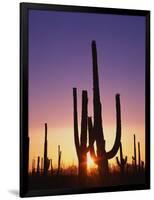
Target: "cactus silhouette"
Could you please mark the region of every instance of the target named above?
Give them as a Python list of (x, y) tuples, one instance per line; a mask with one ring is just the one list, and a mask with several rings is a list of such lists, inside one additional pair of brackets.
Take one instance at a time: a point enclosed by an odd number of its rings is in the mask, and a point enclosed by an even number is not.
[(91, 127), (89, 127), (89, 143), (96, 141), (97, 152), (97, 156), (94, 150), (94, 147), (91, 147), (91, 155), (94, 159), (98, 166), (98, 170), (100, 175), (102, 176), (106, 176), (107, 175), (109, 171), (108, 160), (114, 157), (119, 149), (121, 137), (121, 114), (120, 99), (120, 95), (116, 93), (116, 123), (117, 127), (116, 134), (116, 138), (114, 144), (112, 148), (109, 152), (106, 152), (105, 147), (105, 142), (103, 130), (102, 121), (102, 107), (100, 99), (99, 83), (98, 70), (97, 55), (96, 42), (92, 40), (92, 53), (93, 73), (93, 106), (94, 120), (93, 125), (91, 118), (88, 119), (89, 123), (87, 124)]
[(141, 161), (140, 148), (140, 142), (138, 142), (138, 169), (139, 173), (141, 169)]
[(82, 183), (84, 182), (87, 175), (87, 152), (89, 149), (89, 147), (87, 147), (87, 124), (88, 102), (87, 91), (83, 90), (82, 93), (82, 108), (81, 123), (81, 127), (80, 142), (79, 139), (78, 122), (77, 102), (77, 89), (75, 88), (73, 88), (73, 95), (74, 113), (74, 138), (75, 144), (78, 160), (78, 172), (79, 178)]
[(141, 161), (141, 170), (143, 173), (144, 169), (144, 161)]
[(50, 159), (50, 171), (52, 175), (53, 173), (53, 168), (52, 159)]
[(124, 172), (127, 161), (127, 156), (124, 158), (123, 158), (122, 145), (120, 142), (120, 160), (117, 156), (116, 159), (117, 163), (120, 168), (121, 173), (123, 174)]
[(32, 174), (36, 173), (35, 172), (35, 159), (32, 159)]
[(43, 167), (44, 169), (43, 164), (43, 158), (41, 158), (41, 174), (43, 171)]
[(37, 174), (41, 173), (40, 172), (40, 157), (38, 155), (37, 164)]
[(134, 166), (135, 172), (137, 169), (137, 164), (136, 151), (136, 137), (134, 133), (134, 156), (132, 156), (132, 158)]
[(60, 173), (61, 165), (61, 159), (62, 151), (60, 149), (60, 145), (58, 145), (58, 162), (57, 175), (61, 174)]
[(50, 161), (47, 156), (47, 143), (48, 145), (47, 136), (47, 123), (45, 123), (45, 135), (44, 148), (44, 175), (47, 175), (48, 169), (49, 169)]

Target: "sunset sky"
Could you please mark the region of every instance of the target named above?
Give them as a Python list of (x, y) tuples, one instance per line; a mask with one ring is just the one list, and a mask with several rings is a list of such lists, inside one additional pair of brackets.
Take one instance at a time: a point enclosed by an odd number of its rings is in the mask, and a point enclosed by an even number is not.
[[(92, 104), (93, 99), (92, 92), (92, 68), (91, 41), (96, 40), (98, 56), (99, 74), (104, 134), (106, 141), (106, 150), (110, 150), (114, 142), (116, 129), (115, 112), (115, 94), (120, 92), (121, 98), (122, 122), (122, 134), (123, 154), (128, 156), (128, 162), (132, 163), (133, 147), (133, 134), (136, 133), (136, 138), (141, 144), (141, 157), (144, 161), (145, 151), (145, 17), (139, 16), (128, 16), (105, 14), (94, 14), (50, 11), (30, 10), (29, 13), (29, 125), (30, 147), (30, 169), (31, 167), (31, 160), (39, 156), (43, 157), (44, 137), (44, 122), (48, 123), (48, 157), (53, 159), (53, 165), (56, 166), (58, 158), (57, 146), (60, 145), (62, 152), (62, 162), (64, 166), (77, 163), (77, 158), (74, 144), (73, 121), (73, 93), (72, 88), (77, 86), (78, 92), (78, 101), (79, 131), (81, 127), (80, 121), (81, 109), (81, 93), (83, 89), (88, 91), (88, 109), (89, 115), (93, 115)], [(114, 157), (111, 161), (116, 162)]]

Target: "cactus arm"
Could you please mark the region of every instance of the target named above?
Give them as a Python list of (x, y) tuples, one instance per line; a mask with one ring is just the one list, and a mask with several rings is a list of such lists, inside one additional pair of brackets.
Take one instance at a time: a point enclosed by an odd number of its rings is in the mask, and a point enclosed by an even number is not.
[(121, 135), (121, 112), (120, 99), (120, 95), (118, 94), (116, 94), (116, 126), (117, 128), (116, 133), (116, 137), (114, 145), (112, 149), (108, 152), (107, 153), (107, 158), (109, 159), (113, 158), (116, 154), (118, 150), (120, 145)]
[(88, 113), (87, 109), (88, 111), (87, 105), (88, 107), (88, 97), (87, 92), (88, 91), (84, 90), (82, 92), (82, 109), (81, 124), (81, 132), (80, 137), (81, 145), (80, 145), (82, 149), (85, 153), (86, 150), (87, 144), (87, 111)]
[(75, 88), (73, 88), (73, 100), (74, 114), (74, 138), (76, 149), (77, 154), (79, 158), (80, 152), (79, 137), (78, 130), (78, 123), (77, 108), (77, 89)]

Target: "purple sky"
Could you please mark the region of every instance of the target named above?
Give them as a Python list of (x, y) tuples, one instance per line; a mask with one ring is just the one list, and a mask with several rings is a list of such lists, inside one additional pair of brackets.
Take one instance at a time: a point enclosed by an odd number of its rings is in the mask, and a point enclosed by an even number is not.
[[(77, 87), (79, 91), (78, 94), (78, 101), (80, 106), (82, 89), (88, 89), (89, 103), (91, 106), (92, 100), (92, 74), (91, 41), (96, 40), (98, 54), (99, 74), (101, 95), (103, 110), (103, 122), (109, 126), (115, 123), (115, 93), (121, 93), (123, 123), (125, 127), (129, 126), (132, 131), (137, 132), (137, 128), (132, 127), (140, 127), (143, 125), (142, 129), (144, 129), (144, 123), (145, 69), (145, 18), (140, 16), (128, 16), (105, 14), (97, 14), (62, 12), (50, 11), (30, 10), (29, 13), (29, 106), (29, 114), (31, 134), (33, 135), (33, 129), (39, 130), (43, 123), (47, 121), (51, 127), (57, 128), (60, 127), (65, 128), (70, 126), (73, 131), (72, 116), (72, 88)], [(135, 134), (144, 134), (144, 130), (141, 132)], [(90, 108), (90, 114), (92, 114), (92, 108)], [(115, 128), (113, 135), (115, 138)], [(67, 137), (66, 132), (63, 137)]]

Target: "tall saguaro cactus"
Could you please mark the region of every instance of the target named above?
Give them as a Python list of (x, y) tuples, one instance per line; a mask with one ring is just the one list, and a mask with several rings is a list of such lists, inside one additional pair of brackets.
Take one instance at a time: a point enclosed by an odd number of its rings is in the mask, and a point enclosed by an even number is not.
[(47, 142), (48, 144), (47, 137), (47, 123), (45, 123), (45, 135), (44, 148), (44, 175), (47, 175), (48, 169), (49, 169), (50, 161), (48, 158), (47, 153)]
[(132, 159), (134, 163), (135, 172), (137, 169), (137, 164), (136, 151), (136, 138), (135, 133), (133, 137), (134, 137), (134, 156), (132, 156)]
[(80, 181), (83, 182), (84, 182), (87, 174), (87, 153), (88, 149), (87, 144), (87, 111), (88, 113), (87, 109), (88, 103), (87, 91), (83, 90), (82, 93), (82, 109), (81, 124), (81, 128), (80, 141), (79, 139), (78, 122), (77, 104), (77, 89), (75, 88), (73, 88), (73, 95), (74, 113), (74, 138), (75, 144), (78, 160), (79, 165), (78, 169), (78, 173)]
[(124, 172), (124, 171), (127, 161), (127, 156), (124, 157), (126, 158), (123, 158), (122, 145), (120, 142), (120, 160), (117, 156), (116, 159), (117, 163), (120, 168), (122, 175)]
[(120, 100), (120, 96), (118, 93), (116, 96), (116, 125), (117, 123), (116, 138), (114, 144), (112, 148), (109, 152), (106, 152), (105, 147), (105, 142), (103, 130), (102, 121), (102, 107), (100, 99), (99, 83), (98, 70), (97, 55), (96, 42), (92, 40), (92, 53), (93, 73), (93, 103), (94, 123), (92, 126), (92, 120), (89, 118), (89, 138), (91, 138), (89, 142), (90, 144), (94, 141), (96, 141), (97, 152), (97, 156), (95, 153), (94, 148), (95, 147), (91, 148), (91, 156), (93, 156), (98, 166), (99, 173), (101, 176), (105, 176), (108, 174), (109, 170), (108, 164), (108, 160), (114, 157), (119, 149), (121, 137), (121, 113)]

